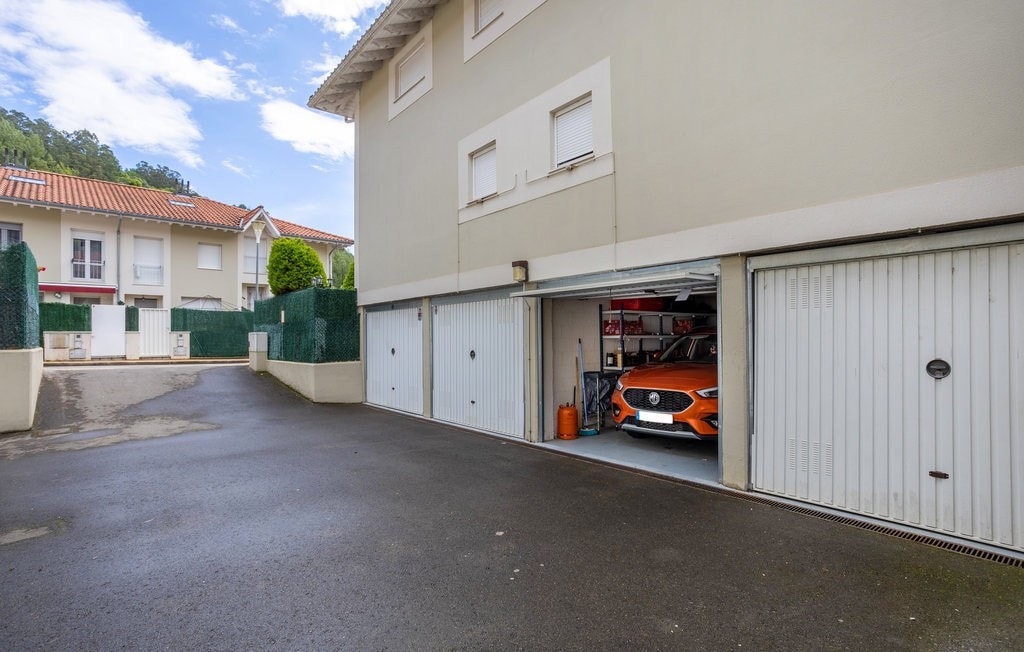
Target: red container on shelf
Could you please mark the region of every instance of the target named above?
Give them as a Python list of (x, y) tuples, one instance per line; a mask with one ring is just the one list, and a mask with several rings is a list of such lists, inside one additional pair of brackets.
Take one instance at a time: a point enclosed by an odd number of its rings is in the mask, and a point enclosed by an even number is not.
[(664, 300), (659, 297), (654, 297), (650, 298), (637, 298), (629, 299), (611, 300), (611, 310), (620, 310), (660, 311), (664, 309)]

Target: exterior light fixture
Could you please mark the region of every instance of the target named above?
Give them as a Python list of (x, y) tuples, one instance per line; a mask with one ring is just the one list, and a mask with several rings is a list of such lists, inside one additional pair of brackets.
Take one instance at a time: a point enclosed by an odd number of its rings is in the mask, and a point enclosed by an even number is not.
[(512, 262), (512, 277), (514, 282), (524, 283), (528, 281), (528, 261), (524, 260)]

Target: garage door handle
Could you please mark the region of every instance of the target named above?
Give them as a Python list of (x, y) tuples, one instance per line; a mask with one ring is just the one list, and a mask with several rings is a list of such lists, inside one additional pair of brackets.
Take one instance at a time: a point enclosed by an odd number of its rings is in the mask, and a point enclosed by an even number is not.
[(939, 471), (930, 471), (929, 476), (939, 479), (947, 479), (950, 477), (948, 473)]

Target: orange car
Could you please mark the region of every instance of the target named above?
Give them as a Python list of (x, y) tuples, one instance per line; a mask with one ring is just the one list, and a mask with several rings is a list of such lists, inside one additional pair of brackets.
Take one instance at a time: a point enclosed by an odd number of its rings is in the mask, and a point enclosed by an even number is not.
[(714, 440), (718, 435), (718, 407), (717, 334), (711, 327), (695, 330), (677, 340), (653, 362), (635, 368), (623, 374), (619, 379), (611, 400), (612, 414), (617, 427), (635, 437), (655, 435), (705, 440)]

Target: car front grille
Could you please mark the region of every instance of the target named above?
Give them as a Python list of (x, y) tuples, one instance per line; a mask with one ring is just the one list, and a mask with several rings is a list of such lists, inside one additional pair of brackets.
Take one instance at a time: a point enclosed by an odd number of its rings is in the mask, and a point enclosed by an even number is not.
[(623, 425), (627, 427), (634, 426), (637, 428), (641, 428), (646, 431), (660, 431), (668, 433), (688, 433), (695, 434), (692, 428), (688, 424), (680, 422), (674, 422), (670, 424), (664, 424), (652, 422), (639, 422), (634, 418), (630, 417)]
[[(636, 388), (629, 388), (622, 393), (623, 399), (632, 409), (649, 410), (674, 413), (683, 411), (692, 405), (693, 399), (687, 394), (683, 392), (655, 390)], [(652, 394), (657, 394), (657, 403), (651, 401)]]

